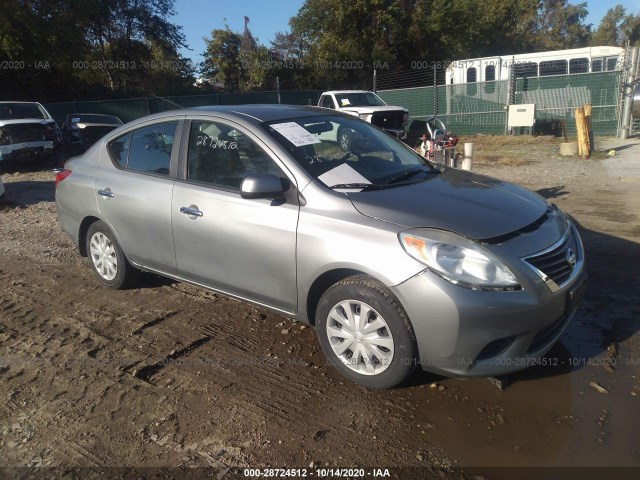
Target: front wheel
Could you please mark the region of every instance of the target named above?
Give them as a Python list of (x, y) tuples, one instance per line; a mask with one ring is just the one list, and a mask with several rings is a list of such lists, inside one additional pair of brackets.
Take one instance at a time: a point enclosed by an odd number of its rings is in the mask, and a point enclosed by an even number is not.
[(102, 284), (114, 289), (123, 289), (132, 285), (137, 279), (140, 271), (136, 269), (129, 263), (111, 230), (101, 221), (97, 221), (88, 228), (86, 243), (86, 249), (94, 272)]
[(415, 368), (417, 352), (415, 337), (406, 313), (395, 297), (383, 285), (368, 277), (356, 276), (340, 281), (328, 289), (321, 298), (316, 311), (316, 329), (319, 341), (325, 355), (330, 363), (346, 378), (369, 388), (380, 389), (395, 387), (407, 379)]
[(352, 144), (352, 132), (348, 129), (345, 128), (338, 131), (338, 142), (343, 151), (350, 151)]

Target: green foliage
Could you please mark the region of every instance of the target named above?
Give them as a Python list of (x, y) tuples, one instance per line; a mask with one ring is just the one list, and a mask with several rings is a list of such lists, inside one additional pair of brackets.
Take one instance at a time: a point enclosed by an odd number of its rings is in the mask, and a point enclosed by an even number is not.
[(597, 46), (600, 45), (609, 45), (624, 46), (628, 40), (631, 45), (640, 45), (640, 15), (626, 14), (626, 9), (619, 4), (609, 9), (601, 21), (591, 40), (591, 45)]
[(21, 68), (3, 71), (1, 96), (5, 99), (46, 100), (65, 100), (86, 97), (118, 97), (150, 93), (163, 94), (189, 91), (194, 80), (192, 67), (187, 59), (181, 58), (177, 50), (186, 43), (181, 28), (166, 20), (174, 14), (173, 0), (5, 0), (0, 18), (0, 60), (17, 61)]
[[(587, 15), (586, 3), (572, 5), (566, 0), (417, 0), (307, 0), (290, 22), (291, 32), (278, 34), (271, 47), (282, 56), (294, 52), (297, 59), (302, 62), (315, 82), (312, 86), (323, 87), (355, 83), (371, 76), (374, 68), (378, 65), (378, 72), (411, 70), (416, 63), (443, 65), (452, 60), (497, 55), (579, 47), (587, 45), (591, 36), (590, 26), (584, 23)], [(342, 68), (350, 64), (364, 67), (360, 69)]]

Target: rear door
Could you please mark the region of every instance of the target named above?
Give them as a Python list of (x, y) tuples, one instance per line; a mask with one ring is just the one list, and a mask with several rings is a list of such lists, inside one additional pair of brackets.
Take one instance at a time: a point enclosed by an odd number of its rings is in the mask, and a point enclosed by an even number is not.
[(284, 167), (256, 136), (230, 122), (209, 118), (193, 119), (184, 134), (180, 179), (175, 184), (171, 212), (178, 273), (183, 278), (227, 293), (291, 312), (296, 310), (297, 302), (296, 269), (296, 235), (299, 207), (297, 200), (281, 201), (241, 198), (240, 183), (247, 174), (275, 174), (291, 185), (292, 177), (286, 174)]
[(177, 165), (182, 116), (145, 124), (108, 142), (100, 160), (100, 167), (95, 185), (100, 215), (113, 231), (127, 257), (134, 263), (171, 274), (175, 273), (176, 267), (171, 221), (171, 201)]

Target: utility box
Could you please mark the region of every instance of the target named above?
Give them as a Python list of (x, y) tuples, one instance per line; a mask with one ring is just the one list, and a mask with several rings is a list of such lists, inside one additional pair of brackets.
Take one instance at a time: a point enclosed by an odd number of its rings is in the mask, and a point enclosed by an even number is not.
[(535, 104), (523, 104), (519, 105), (510, 105), (508, 112), (508, 127), (513, 134), (518, 132), (522, 134), (525, 133), (525, 129), (528, 129), (528, 133), (532, 134), (535, 121)]

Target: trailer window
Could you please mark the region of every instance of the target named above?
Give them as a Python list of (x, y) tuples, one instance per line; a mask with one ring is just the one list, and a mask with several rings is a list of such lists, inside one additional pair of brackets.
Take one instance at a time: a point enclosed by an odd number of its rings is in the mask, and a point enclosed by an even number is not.
[(600, 57), (599, 59), (593, 59), (592, 62), (592, 72), (601, 72), (603, 69), (603, 61)]
[(606, 60), (606, 69), (607, 71), (611, 71), (616, 70), (616, 68), (618, 61), (618, 57), (608, 57)]
[(587, 73), (589, 70), (589, 62), (588, 58), (578, 58), (569, 60), (569, 74)]
[(518, 63), (514, 64), (513, 69), (513, 73), (516, 78), (523, 77), (533, 77), (538, 76), (538, 67), (537, 63), (533, 62), (529, 62), (525, 63)]
[(567, 74), (567, 60), (553, 60), (551, 61), (546, 61), (540, 62), (539, 69), (539, 76), (563, 75)]
[(477, 81), (477, 71), (475, 67), (471, 67), (469, 68), (468, 68), (466, 73), (467, 79), (467, 83), (472, 83)]
[(485, 68), (485, 81), (494, 81), (495, 79), (495, 65), (487, 65)]

